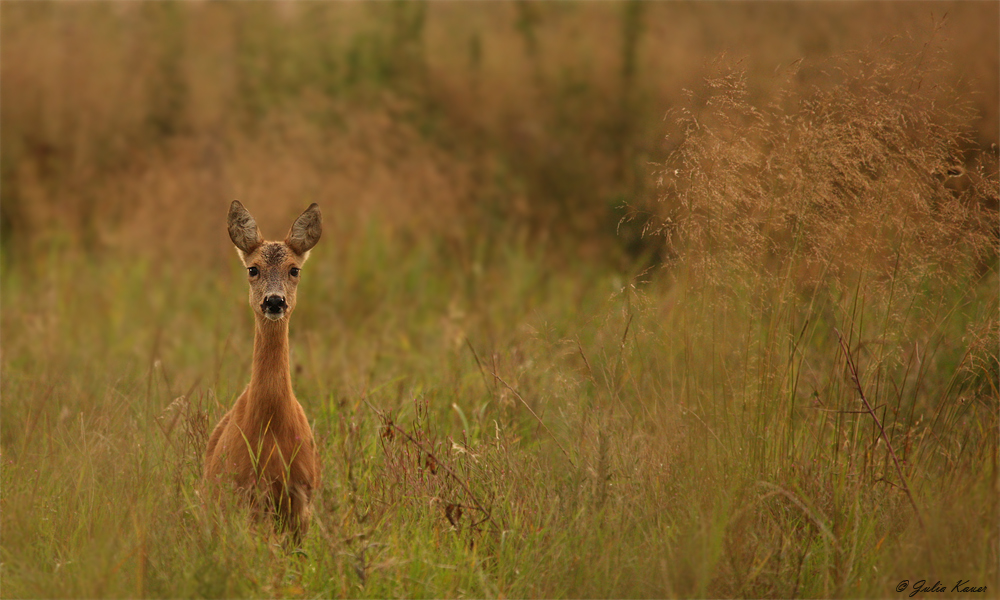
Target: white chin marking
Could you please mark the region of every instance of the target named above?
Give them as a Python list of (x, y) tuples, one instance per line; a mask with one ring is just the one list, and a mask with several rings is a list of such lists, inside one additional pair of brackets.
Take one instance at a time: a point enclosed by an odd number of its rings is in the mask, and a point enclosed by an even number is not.
[(268, 319), (272, 321), (277, 321), (282, 319), (286, 315), (285, 310), (280, 313), (271, 313), (266, 311), (262, 314)]

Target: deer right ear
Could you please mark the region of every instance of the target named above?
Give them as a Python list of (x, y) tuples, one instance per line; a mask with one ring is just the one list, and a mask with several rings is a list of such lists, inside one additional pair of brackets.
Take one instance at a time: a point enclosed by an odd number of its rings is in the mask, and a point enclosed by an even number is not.
[(263, 243), (263, 238), (253, 217), (239, 201), (233, 201), (230, 207), (228, 215), (228, 231), (233, 244), (240, 250), (242, 258), (251, 253)]

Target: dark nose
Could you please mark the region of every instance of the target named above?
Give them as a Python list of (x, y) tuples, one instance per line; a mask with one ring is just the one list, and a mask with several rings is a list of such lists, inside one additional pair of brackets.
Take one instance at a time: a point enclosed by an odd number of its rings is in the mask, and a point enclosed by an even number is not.
[(279, 295), (273, 295), (265, 297), (262, 307), (265, 313), (270, 313), (274, 314), (281, 313), (287, 306), (284, 297)]

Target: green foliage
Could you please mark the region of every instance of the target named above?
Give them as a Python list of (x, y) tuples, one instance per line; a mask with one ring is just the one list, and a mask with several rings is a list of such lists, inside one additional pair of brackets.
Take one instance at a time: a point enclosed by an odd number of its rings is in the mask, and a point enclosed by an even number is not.
[[(961, 339), (996, 338), (996, 276), (893, 299), (909, 306), (906, 319), (885, 325), (890, 306), (860, 283), (843, 295), (817, 292), (813, 302), (802, 302), (790, 288), (747, 290), (662, 282), (618, 290), (613, 276), (587, 268), (537, 277), (538, 264), (520, 249), (497, 254), (474, 271), (457, 276), (434, 245), (402, 246), (372, 231), (346, 256), (320, 243), (307, 266), (292, 329), (294, 383), (315, 428), (325, 477), (311, 531), (299, 553), (289, 553), (267, 524), (255, 524), (242, 508), (205, 501), (199, 483), (206, 434), (246, 382), (252, 331), (240, 278), (175, 268), (117, 271), (116, 262), (56, 261), (5, 271), (2, 455), (4, 596), (573, 596), (718, 596), (883, 595), (901, 579), (928, 571), (990, 584), (996, 580), (996, 351), (988, 345), (957, 345)], [(869, 418), (861, 412), (832, 328), (850, 337), (868, 398), (878, 407), (928, 528), (921, 532)], [(150, 277), (181, 293), (144, 293)]]

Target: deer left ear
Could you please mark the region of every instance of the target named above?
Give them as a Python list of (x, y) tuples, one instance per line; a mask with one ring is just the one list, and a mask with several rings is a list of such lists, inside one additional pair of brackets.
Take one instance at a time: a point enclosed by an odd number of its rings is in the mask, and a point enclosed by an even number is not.
[(313, 203), (295, 220), (285, 240), (286, 245), (299, 255), (305, 255), (320, 239), (322, 231), (322, 215), (318, 205)]

